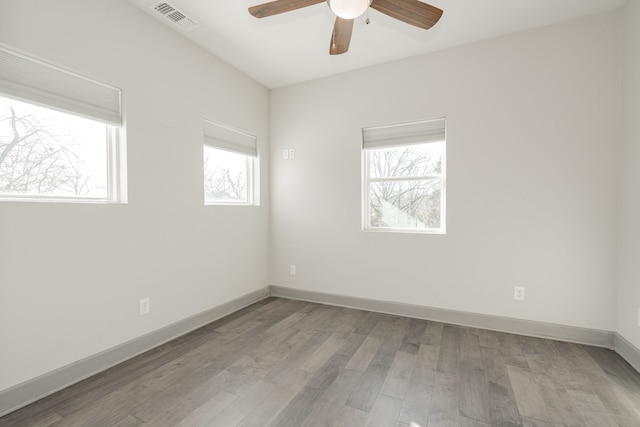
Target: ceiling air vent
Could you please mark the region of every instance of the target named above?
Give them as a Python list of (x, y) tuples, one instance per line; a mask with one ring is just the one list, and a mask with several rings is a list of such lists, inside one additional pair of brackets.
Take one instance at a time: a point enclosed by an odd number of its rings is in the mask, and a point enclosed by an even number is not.
[(173, 6), (169, 3), (165, 2), (158, 2), (150, 6), (154, 11), (163, 16), (168, 20), (185, 31), (189, 31), (198, 26), (199, 24), (194, 20), (188, 17), (183, 13), (178, 10)]

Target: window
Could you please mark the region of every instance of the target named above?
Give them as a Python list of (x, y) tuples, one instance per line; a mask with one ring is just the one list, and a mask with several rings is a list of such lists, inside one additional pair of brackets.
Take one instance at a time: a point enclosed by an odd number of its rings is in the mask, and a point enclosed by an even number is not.
[(0, 45), (0, 145), (0, 200), (31, 200), (109, 202), (122, 201), (123, 197), (120, 188), (120, 158), (123, 154), (119, 146), (118, 130), (121, 125), (120, 100), (120, 91)]
[(445, 131), (445, 118), (427, 121), (368, 128), (363, 129), (363, 230), (416, 232), (445, 234), (445, 156), (446, 152)]
[(209, 121), (204, 121), (204, 146), (203, 150), (204, 168), (204, 198), (205, 204), (222, 204), (251, 205), (255, 204), (254, 187), (254, 172), (257, 155), (256, 137), (247, 134)]

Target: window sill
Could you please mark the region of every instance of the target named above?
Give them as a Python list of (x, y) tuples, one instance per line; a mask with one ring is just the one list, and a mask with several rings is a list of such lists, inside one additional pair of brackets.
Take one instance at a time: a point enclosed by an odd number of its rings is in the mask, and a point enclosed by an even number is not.
[(362, 230), (363, 232), (382, 233), (392, 233), (415, 234), (425, 234), (446, 235), (446, 230), (442, 229), (414, 229), (392, 228), (383, 228), (363, 228)]

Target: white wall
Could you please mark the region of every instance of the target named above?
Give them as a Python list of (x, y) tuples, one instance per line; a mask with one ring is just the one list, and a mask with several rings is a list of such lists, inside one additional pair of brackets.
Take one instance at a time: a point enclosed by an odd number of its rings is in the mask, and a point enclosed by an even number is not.
[(628, 0), (623, 9), (623, 96), (622, 173), (620, 196), (620, 215), (619, 236), (620, 244), (617, 332), (640, 349), (640, 331), (638, 313), (640, 309), (640, 173), (640, 84), (638, 78), (640, 71), (640, 0)]
[[(639, 199), (634, 185), (640, 178), (639, 124), (633, 122), (640, 109), (638, 39), (638, 0), (630, 0), (625, 8), (625, 65), (620, 70), (619, 13), (613, 12), (276, 90), (272, 94), (271, 284), (319, 291), (608, 330), (615, 330), (616, 234), (616, 194), (620, 116), (620, 74), (624, 71), (624, 164), (620, 208), (619, 333), (640, 347), (634, 312), (640, 305), (638, 254), (640, 250)], [(0, 2), (1, 23), (0, 41), (38, 55), (123, 89), (128, 149), (129, 204), (123, 205), (0, 203), (0, 391), (215, 306), (266, 285), (269, 254), (269, 93), (263, 87), (186, 41), (124, 0), (60, 0), (56, 1), (12, 0)], [(361, 127), (441, 116), (448, 118), (448, 233), (443, 236), (360, 232), (360, 133)], [(204, 116), (258, 135), (262, 159), (261, 183), (262, 205), (255, 208), (203, 207), (201, 133)], [(139, 298), (152, 297), (152, 315), (137, 316)], [(527, 287), (527, 301), (518, 303), (511, 299), (514, 284)], [(280, 154), (283, 147), (296, 148), (295, 160), (282, 161)], [(288, 276), (288, 265), (297, 265), (297, 276)]]
[[(125, 205), (89, 205), (0, 202), (0, 391), (9, 387), (216, 306), (267, 285), (269, 214), (268, 123), (269, 91), (207, 53), (124, 0), (3, 0), (0, 4), (0, 41), (123, 89), (128, 151), (129, 203)], [(262, 205), (258, 207), (203, 207), (202, 150), (202, 118), (217, 120), (257, 135), (262, 156)], [(147, 316), (138, 316), (138, 299), (151, 296), (152, 312)]]
[[(271, 103), (272, 197), (272, 284), (300, 289), (526, 319), (611, 331), (615, 330), (616, 234), (616, 195), (620, 115), (620, 47), (619, 11), (494, 39), (285, 88), (274, 90)], [(448, 148), (447, 235), (367, 233), (360, 231), (361, 127), (447, 116)], [(526, 286), (526, 302), (513, 301), (513, 285)], [(283, 147), (296, 148), (295, 160), (283, 161), (280, 154)], [(297, 265), (297, 276), (287, 274), (290, 264)]]

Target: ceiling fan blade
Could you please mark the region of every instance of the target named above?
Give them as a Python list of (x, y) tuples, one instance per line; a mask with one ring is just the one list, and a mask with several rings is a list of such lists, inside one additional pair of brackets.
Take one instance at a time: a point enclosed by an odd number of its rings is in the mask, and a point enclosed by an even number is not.
[(373, 0), (370, 7), (378, 11), (408, 24), (416, 26), (425, 29), (429, 29), (438, 22), (443, 13), (441, 9), (417, 0)]
[(336, 55), (346, 53), (349, 47), (353, 29), (354, 19), (343, 19), (337, 16), (332, 34), (330, 48), (330, 55)]
[(250, 14), (257, 18), (262, 18), (271, 16), (313, 5), (325, 2), (325, 0), (277, 0), (270, 2), (254, 6), (253, 6), (248, 9)]

